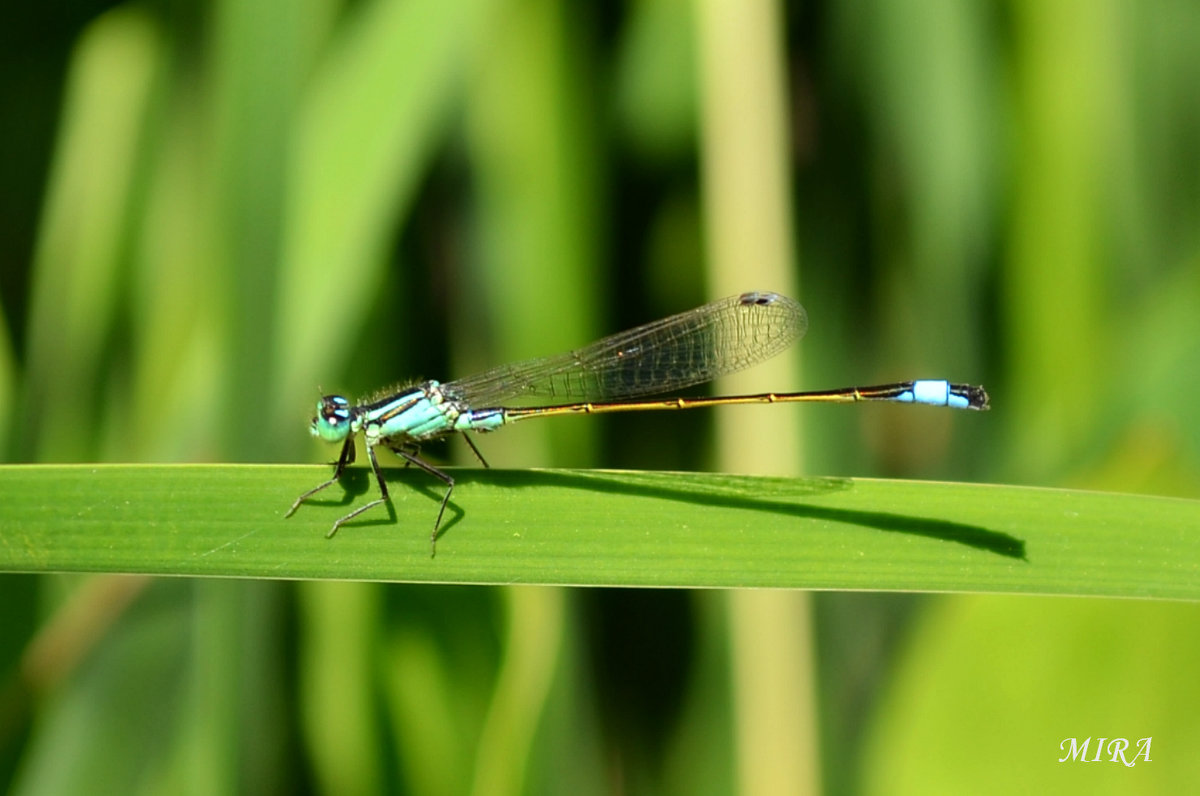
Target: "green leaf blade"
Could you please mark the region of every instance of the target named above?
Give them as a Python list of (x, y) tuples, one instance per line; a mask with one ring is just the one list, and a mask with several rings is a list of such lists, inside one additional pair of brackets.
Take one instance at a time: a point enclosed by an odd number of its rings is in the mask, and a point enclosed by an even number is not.
[(457, 481), (439, 539), (436, 559), (430, 557), (429, 535), (442, 492), (439, 484), (416, 470), (388, 470), (394, 513), (378, 506), (326, 539), (333, 521), (376, 494), (367, 470), (356, 467), (285, 520), (283, 515), (297, 495), (326, 477), (328, 469), (306, 466), (221, 465), (14, 465), (0, 467), (3, 532), (0, 536), (0, 570), (19, 572), (86, 571), (202, 576), (354, 579), (387, 581), (681, 587), (746, 587), (995, 592), (1200, 599), (1200, 501), (1010, 486), (833, 478), (778, 478), (713, 474), (610, 471), (450, 469)]

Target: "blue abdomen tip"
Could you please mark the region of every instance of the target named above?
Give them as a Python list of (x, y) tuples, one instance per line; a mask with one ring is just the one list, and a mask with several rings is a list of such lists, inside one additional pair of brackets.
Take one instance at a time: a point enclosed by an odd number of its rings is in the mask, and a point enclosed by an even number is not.
[(951, 394), (949, 383), (943, 380), (923, 380), (914, 382), (912, 388), (913, 402), (936, 406), (952, 406), (965, 408), (966, 404), (965, 400), (958, 398), (958, 403), (954, 399), (958, 397)]

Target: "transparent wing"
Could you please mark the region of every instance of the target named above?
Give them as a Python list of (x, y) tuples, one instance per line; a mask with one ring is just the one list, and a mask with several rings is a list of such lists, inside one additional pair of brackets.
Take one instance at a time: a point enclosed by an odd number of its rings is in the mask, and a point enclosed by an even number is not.
[(441, 386), (444, 394), (473, 408), (519, 404), (523, 398), (560, 401), (597, 401), (618, 400), (675, 391), (748, 368), (778, 354), (802, 336), (808, 327), (805, 311), (797, 301), (775, 293), (754, 291), (718, 301), (602, 339), (585, 347), (556, 356), (508, 364)]

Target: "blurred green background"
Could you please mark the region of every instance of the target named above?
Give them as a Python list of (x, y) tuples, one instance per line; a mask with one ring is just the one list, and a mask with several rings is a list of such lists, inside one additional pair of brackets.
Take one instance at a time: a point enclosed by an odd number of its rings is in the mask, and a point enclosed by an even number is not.
[[(988, 385), (994, 408), (986, 417), (892, 407), (785, 407), (528, 423), (483, 440), (495, 466), (590, 466), (935, 478), (1200, 496), (1200, 8), (1188, 0), (1018, 0), (763, 4), (716, 0), (648, 0), (590, 5), (533, 0), (168, 0), (9, 5), (0, 15), (0, 141), (0, 453), (6, 461), (322, 461), (336, 454), (311, 442), (305, 426), (319, 387), (359, 395), (411, 376), (451, 378), (516, 358), (547, 354), (737, 291), (772, 288), (801, 298), (812, 323), (804, 345), (729, 388), (802, 389), (934, 376)], [(8, 576), (1, 579), (0, 780), (10, 792), (648, 793), (923, 792), (1181, 792), (1200, 776), (1200, 637), (1196, 605), (1013, 597), (479, 588)], [(1064, 738), (1150, 738), (1153, 763), (1058, 763)], [(430, 455), (470, 465), (470, 452), (454, 442)]]

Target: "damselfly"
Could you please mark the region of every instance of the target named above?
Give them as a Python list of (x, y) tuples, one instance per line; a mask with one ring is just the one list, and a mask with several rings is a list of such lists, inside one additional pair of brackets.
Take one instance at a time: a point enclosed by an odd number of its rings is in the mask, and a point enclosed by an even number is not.
[[(456, 432), (488, 432), (523, 419), (569, 414), (698, 408), (725, 404), (884, 401), (980, 410), (988, 408), (988, 395), (982, 387), (937, 380), (919, 380), (882, 385), (799, 392), (710, 397), (644, 398), (694, 386), (755, 365), (781, 352), (805, 333), (808, 321), (803, 307), (793, 299), (772, 292), (750, 292), (718, 301), (605, 338), (573, 352), (498, 367), (478, 375), (446, 383), (429, 380), (353, 405), (341, 395), (322, 396), (310, 426), (313, 437), (344, 444), (331, 478), (298, 497), (285, 516), (291, 516), (306, 499), (335, 483), (355, 458), (355, 437), (361, 433), (381, 496), (337, 519), (327, 536), (332, 537), (344, 523), (391, 499), (374, 451), (379, 444), (443, 482), (447, 486), (431, 533), (431, 552), (435, 552), (439, 527), (455, 484), (454, 477), (419, 457), (421, 444)], [(463, 436), (482, 463), (487, 465), (469, 437)], [(541, 401), (538, 405), (518, 406), (523, 401)]]

